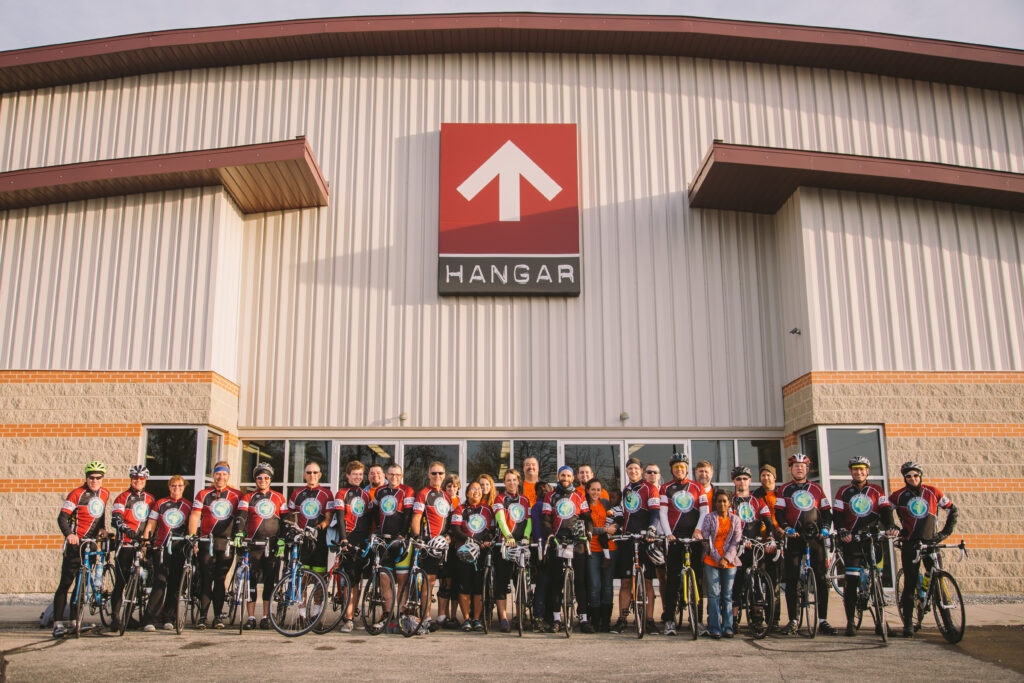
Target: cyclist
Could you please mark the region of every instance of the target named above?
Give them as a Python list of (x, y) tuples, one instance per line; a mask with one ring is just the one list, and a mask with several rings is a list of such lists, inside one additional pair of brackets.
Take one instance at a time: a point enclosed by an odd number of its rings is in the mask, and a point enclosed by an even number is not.
[[(132, 541), (141, 539), (151, 510), (155, 503), (155, 498), (144, 489), (149, 475), (148, 469), (143, 465), (134, 465), (129, 469), (130, 487), (116, 497), (112, 506), (111, 523), (121, 539)], [(119, 631), (118, 616), (125, 586), (134, 561), (134, 551), (129, 548), (119, 548), (116, 558), (117, 569), (114, 589), (111, 597), (112, 619), (110, 627), (112, 631)]]
[[(900, 536), (904, 541), (901, 551), (901, 557), (904, 574), (904, 591), (901, 597), (901, 607), (904, 619), (903, 637), (913, 637), (914, 592), (918, 587), (920, 566), (916, 559), (916, 542), (940, 543), (947, 538), (955, 528), (958, 516), (958, 510), (947, 496), (936, 487), (923, 484), (923, 467), (915, 462), (909, 461), (900, 466), (905, 486), (894, 493), (891, 498), (892, 504), (900, 519), (902, 527)], [(939, 507), (947, 511), (944, 527), (936, 534)], [(931, 561), (925, 556), (926, 570), (930, 569)]]
[(741, 563), (738, 553), (742, 550), (743, 536), (742, 532), (743, 522), (731, 509), (729, 493), (719, 489), (713, 496), (714, 514), (706, 515), (701, 525), (701, 530), (705, 548), (703, 560), (708, 602), (708, 631), (711, 638), (733, 638), (732, 588), (737, 568)]
[(149, 632), (156, 631), (155, 623), (163, 623), (163, 630), (172, 630), (185, 556), (184, 545), (180, 539), (186, 529), (186, 524), (192, 509), (189, 501), (183, 497), (186, 484), (184, 478), (176, 474), (168, 480), (169, 496), (156, 502), (150, 512), (144, 536), (152, 541), (152, 547), (159, 550), (159, 561), (154, 563), (154, 579), (142, 630)]
[[(437, 460), (428, 466), (429, 485), (419, 491), (415, 499), (410, 526), (412, 536), (421, 538), (428, 543), (427, 553), (421, 557), (421, 565), (427, 576), (427, 588), (422, 592), (424, 607), (428, 609), (433, 588), (443, 565), (449, 542), (448, 532), (451, 520), (452, 504), (451, 497), (442, 487), (445, 475), (445, 465)], [(425, 625), (431, 631), (436, 631), (447, 618), (446, 612), (442, 612), (440, 591), (438, 598), (439, 608), (438, 621), (432, 622), (428, 616)]]
[(301, 529), (314, 526), (317, 531), (316, 541), (308, 556), (302, 558), (304, 565), (322, 576), (326, 575), (327, 569), (328, 552), (326, 536), (326, 530), (330, 525), (334, 512), (334, 497), (330, 489), (321, 485), (322, 470), (318, 462), (311, 460), (305, 464), (303, 475), (306, 485), (292, 494), (288, 504), (288, 510), (294, 517), (295, 524)]
[(233, 522), (242, 494), (238, 489), (229, 486), (230, 467), (227, 461), (219, 461), (213, 466), (212, 485), (198, 492), (193, 501), (188, 530), (189, 535), (209, 539), (200, 542), (197, 548), (200, 582), (200, 617), (197, 627), (201, 630), (206, 629), (206, 617), (212, 601), (213, 607), (213, 628), (224, 629), (222, 612), (225, 600), (225, 581), (233, 560), (233, 548), (229, 540)]
[[(589, 508), (585, 498), (579, 495), (573, 487), (574, 474), (571, 467), (564, 465), (557, 472), (557, 485), (545, 497), (542, 509), (542, 522), (546, 535), (553, 535), (563, 544), (572, 544), (574, 549), (572, 562), (575, 580), (574, 591), (582, 598), (578, 601), (582, 607), (586, 603), (586, 562), (585, 549), (580, 540), (589, 537), (592, 525)], [(553, 547), (548, 555), (546, 570), (551, 599), (552, 631), (558, 633), (561, 628), (561, 608), (563, 597), (562, 564)], [(581, 630), (586, 633), (594, 633), (587, 614), (580, 609), (579, 616)]]
[(828, 600), (828, 585), (825, 559), (826, 555), (820, 532), (826, 532), (831, 525), (832, 513), (830, 501), (822, 488), (818, 484), (807, 480), (810, 464), (808, 456), (802, 453), (796, 453), (788, 459), (792, 480), (784, 485), (776, 496), (775, 513), (776, 524), (791, 537), (784, 557), (785, 565), (786, 599), (789, 622), (780, 632), (783, 636), (795, 633), (797, 628), (798, 600), (798, 583), (800, 568), (806, 548), (810, 549), (811, 565), (814, 572), (818, 599), (817, 606), (819, 617), (818, 631), (826, 635), (836, 635), (836, 630), (827, 622)]
[[(505, 474), (503, 480), (505, 491), (496, 497), (493, 510), (497, 526), (505, 545), (514, 547), (521, 542), (528, 543), (532, 529), (529, 500), (519, 492), (520, 474), (514, 469), (508, 469)], [(512, 563), (502, 557), (500, 552), (496, 550), (494, 558), (495, 596), (501, 632), (510, 632), (510, 626), (507, 616), (507, 597), (513, 568)]]
[[(700, 502), (704, 489), (695, 482), (687, 478), (688, 460), (684, 454), (676, 452), (669, 458), (673, 479), (660, 487), (659, 527), (669, 540), (666, 563), (666, 587), (663, 599), (663, 610), (665, 614), (665, 635), (675, 635), (677, 626), (674, 620), (678, 597), (684, 554), (682, 545), (671, 541), (684, 538), (702, 538), (698, 521), (709, 512)], [(693, 544), (691, 548), (692, 563), (698, 567), (702, 565), (703, 544)], [(619, 556), (623, 554), (620, 544)]]
[(856, 632), (854, 616), (861, 576), (861, 569), (865, 568), (870, 557), (862, 543), (854, 543), (851, 534), (866, 531), (875, 531), (880, 523), (884, 530), (893, 529), (894, 525), (891, 505), (883, 489), (878, 485), (867, 482), (871, 462), (864, 456), (853, 456), (848, 462), (852, 482), (839, 489), (833, 502), (834, 518), (845, 564), (844, 605), (847, 621), (844, 636), (854, 636)]
[(544, 501), (551, 490), (550, 485), (545, 482), (537, 482), (535, 486), (535, 492), (540, 499), (530, 507), (531, 531), (531, 543), (537, 543), (537, 550), (531, 552), (531, 574), (534, 584), (533, 614), (534, 618), (533, 631), (538, 633), (545, 632), (552, 632), (551, 606), (552, 602), (551, 591), (544, 566), (543, 550), (546, 546), (548, 535), (544, 528), (543, 520), (544, 516), (543, 509)]
[[(775, 523), (774, 513), (777, 496), (777, 472), (774, 466), (767, 464), (762, 464), (759, 469), (759, 479), (761, 484), (752, 494), (765, 502), (772, 514), (771, 525), (775, 538), (780, 541), (784, 535), (782, 531)], [(781, 582), (782, 565), (781, 561), (764, 562), (764, 568), (775, 586), (779, 586)], [(771, 627), (777, 627), (777, 618), (773, 614)]]
[(374, 499), (377, 488), (387, 483), (384, 469), (380, 464), (374, 464), (369, 467), (367, 474), (368, 483), (364, 488), (372, 501), (373, 497)]
[(494, 518), (492, 509), (483, 501), (483, 488), (478, 481), (469, 483), (466, 492), (466, 503), (456, 508), (451, 519), (451, 535), (457, 546), (456, 554), (459, 560), (456, 569), (458, 584), (458, 598), (462, 612), (467, 616), (462, 626), (463, 631), (483, 631), (483, 624), (481, 620), (483, 605), (482, 599), (484, 566), (481, 560), (482, 553), (490, 551), (494, 528)]
[(346, 477), (348, 485), (341, 487), (335, 497), (334, 512), (338, 519), (337, 524), (341, 540), (354, 548), (346, 557), (343, 567), (351, 582), (351, 596), (344, 619), (339, 629), (342, 633), (350, 633), (354, 627), (353, 620), (355, 608), (359, 601), (360, 586), (364, 571), (367, 567), (367, 559), (362, 557), (361, 550), (368, 539), (373, 518), (370, 512), (372, 500), (368, 491), (360, 487), (364, 476), (365, 468), (364, 464), (356, 459), (346, 465)]
[[(593, 469), (589, 464), (581, 464), (577, 470), (577, 479), (580, 485), (576, 487), (576, 491), (582, 496), (587, 497), (587, 485), (595, 476)], [(600, 497), (605, 500), (609, 500), (608, 492), (602, 488)]]
[(239, 502), (234, 522), (234, 542), (236, 547), (240, 546), (245, 538), (267, 542), (266, 546), (253, 547), (250, 553), (250, 593), (247, 605), (248, 617), (244, 628), (251, 630), (256, 627), (255, 611), (256, 587), (262, 582), (263, 616), (258, 626), (265, 631), (270, 628), (268, 616), (270, 602), (279, 571), (279, 560), (278, 543), (281, 530), (281, 515), (288, 513), (287, 503), (283, 495), (270, 489), (274, 469), (268, 463), (258, 463), (252, 473), (257, 489), (244, 495)]
[[(647, 532), (651, 534), (656, 532), (660, 517), (660, 494), (659, 487), (643, 479), (644, 466), (637, 458), (630, 458), (625, 469), (629, 483), (623, 488), (621, 505), (617, 509), (617, 514), (609, 531), (612, 535), (621, 532), (627, 534)], [(623, 541), (618, 544), (615, 577), (621, 580), (619, 596), (620, 616), (610, 632), (619, 633), (624, 632), (632, 593), (629, 579), (632, 575), (634, 541)], [(645, 586), (648, 603), (645, 608), (648, 633), (655, 633), (653, 606), (653, 582), (655, 567), (645, 551), (639, 554), (645, 570)]]
[(593, 528), (593, 535), (591, 539), (591, 552), (588, 558), (589, 602), (588, 613), (592, 615), (595, 631), (608, 632), (611, 626), (610, 621), (614, 605), (613, 587), (615, 542), (608, 538), (606, 525), (611, 519), (611, 503), (601, 495), (607, 496), (600, 480), (594, 476), (588, 480), (586, 487), (587, 503), (590, 511)]
[[(105, 465), (98, 461), (90, 461), (84, 468), (85, 482), (67, 495), (58, 514), (57, 522), (65, 542), (59, 582), (53, 601), (53, 612), (54, 618), (53, 637), (61, 637), (67, 632), (62, 620), (67, 600), (67, 592), (76, 581), (81, 565), (79, 539), (102, 537), (106, 536), (105, 521), (105, 512), (110, 492), (101, 486), (106, 469)], [(72, 607), (71, 619), (75, 618), (76, 605)]]
[(478, 477), (477, 481), (481, 487), (482, 493), (482, 503), (493, 509), (494, 503), (498, 494), (493, 478), (488, 474), (482, 474)]
[(749, 570), (753, 570), (753, 551), (749, 549), (749, 540), (768, 538), (775, 529), (772, 512), (764, 500), (752, 494), (750, 488), (752, 473), (749, 467), (740, 465), (734, 468), (730, 474), (734, 485), (734, 492), (731, 498), (731, 508), (743, 524), (742, 534), (744, 539), (744, 544), (737, 567), (732, 595), (733, 613), (733, 621), (738, 629), (738, 612), (746, 586), (746, 575)]
[[(402, 483), (403, 471), (400, 465), (393, 463), (386, 468), (386, 483), (377, 488), (374, 499), (371, 504), (373, 515), (373, 527), (379, 535), (393, 537), (389, 550), (388, 556), (384, 561), (384, 565), (392, 565), (395, 571), (397, 586), (396, 595), (401, 593), (402, 588), (407, 581), (411, 562), (411, 545), (402, 556), (393, 557), (392, 549), (401, 549), (403, 542), (401, 538), (408, 535), (415, 497), (415, 493), (411, 487)], [(384, 582), (381, 588), (390, 609), (391, 586)]]
[[(460, 623), (456, 617), (457, 593), (458, 587), (455, 572), (455, 563), (446, 561), (441, 563), (439, 570), (438, 615), (448, 615), (450, 607), (451, 614), (450, 618), (439, 619), (434, 628), (456, 629), (460, 627)], [(445, 475), (443, 489), (450, 497), (452, 510), (456, 509), (460, 504), (459, 492), (461, 485), (460, 477), (455, 473)], [(463, 614), (465, 620), (469, 615)]]

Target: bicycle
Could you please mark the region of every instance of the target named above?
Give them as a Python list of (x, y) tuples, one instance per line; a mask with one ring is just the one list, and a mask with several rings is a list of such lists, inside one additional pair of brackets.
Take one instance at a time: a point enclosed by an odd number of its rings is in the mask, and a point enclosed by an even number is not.
[(676, 623), (682, 625), (684, 615), (686, 616), (692, 638), (696, 640), (701, 632), (701, 626), (699, 614), (700, 597), (700, 583), (692, 564), (692, 554), (691, 545), (703, 543), (700, 539), (688, 538), (677, 538), (671, 542), (683, 545), (683, 559), (680, 578), (679, 591), (676, 604)]
[(646, 607), (648, 598), (646, 592), (645, 571), (639, 555), (641, 542), (645, 540), (651, 541), (664, 539), (667, 537), (658, 535), (652, 536), (641, 533), (628, 533), (609, 536), (612, 541), (633, 541), (633, 563), (631, 575), (632, 587), (629, 609), (634, 615), (638, 639), (642, 639), (646, 629)]
[[(931, 609), (939, 631), (946, 641), (952, 644), (959, 642), (963, 637), (965, 629), (965, 609), (960, 589), (954, 577), (942, 568), (941, 550), (957, 549), (961, 551), (958, 563), (967, 557), (965, 542), (961, 540), (959, 544), (951, 545), (932, 542), (917, 541), (915, 564), (919, 563), (925, 555), (931, 560), (931, 568), (919, 573), (918, 587), (915, 591), (915, 601), (912, 626), (915, 632), (920, 630), (925, 613)], [(896, 578), (896, 600), (900, 603), (904, 588), (903, 584), (904, 570), (901, 566)], [(908, 541), (897, 541), (897, 545), (903, 545)], [(900, 604), (900, 616), (905, 618)]]
[(121, 543), (120, 550), (134, 549), (132, 563), (122, 596), (117, 616), (118, 630), (118, 635), (123, 636), (134, 613), (137, 612), (139, 624), (143, 621), (148, 601), (148, 594), (149, 590), (147, 584), (148, 572), (145, 566), (144, 559), (148, 542), (143, 540), (133, 542)]
[[(563, 564), (562, 573), (563, 577), (562, 596), (562, 629), (566, 638), (570, 638), (572, 634), (573, 624), (576, 614), (575, 583), (575, 574), (572, 564), (575, 553), (575, 546), (577, 542), (581, 542), (586, 539), (581, 538), (564, 541), (560, 541), (554, 536), (550, 536), (548, 540), (548, 546), (554, 546), (556, 557), (562, 560)], [(589, 541), (586, 546), (589, 554)]]
[(289, 637), (296, 637), (311, 631), (321, 617), (326, 603), (327, 590), (322, 578), (318, 574), (302, 565), (299, 559), (301, 547), (305, 539), (315, 539), (315, 527), (308, 527), (304, 530), (285, 522), (286, 567), (281, 578), (274, 587), (271, 595), (268, 615), (270, 623), (280, 634)]
[[(778, 604), (775, 584), (762, 566), (768, 548), (774, 545), (774, 541), (763, 541), (751, 538), (748, 542), (751, 548), (751, 565), (746, 574), (746, 585), (742, 595), (744, 604), (740, 605), (741, 612), (745, 608), (747, 612), (747, 619), (753, 639), (763, 639), (769, 632)], [(771, 561), (777, 561), (781, 553), (777, 552)]]
[(880, 635), (882, 642), (887, 642), (889, 633), (887, 623), (885, 619), (884, 609), (887, 605), (882, 583), (882, 577), (879, 568), (875, 541), (888, 538), (883, 530), (874, 532), (863, 532), (852, 534), (852, 542), (865, 543), (869, 546), (868, 556), (869, 560), (868, 568), (860, 570), (861, 575), (855, 611), (855, 625), (859, 630), (862, 620), (864, 611), (870, 611), (875, 625), (876, 634)]
[(509, 562), (513, 565), (512, 583), (515, 614), (514, 618), (519, 636), (522, 636), (524, 623), (531, 623), (531, 618), (533, 598), (530, 571), (530, 549), (539, 547), (538, 542), (518, 544), (514, 546), (501, 545), (502, 558)]
[(233, 589), (230, 598), (230, 619), (233, 623), (236, 614), (238, 618), (238, 631), (241, 636), (246, 622), (246, 604), (249, 598), (251, 570), (249, 557), (252, 549), (262, 547), (267, 551), (269, 542), (246, 539), (240, 547), (240, 552), (235, 554), (237, 560), (232, 582)]
[(826, 574), (827, 582), (836, 593), (842, 598), (845, 582), (845, 559), (841, 547), (837, 544), (830, 544), (826, 547), (832, 552), (827, 553), (826, 558)]
[[(390, 547), (389, 541), (391, 537), (372, 534), (361, 557), (365, 558), (372, 554), (372, 563), (367, 581), (362, 594), (361, 603), (361, 617), (366, 632), (371, 635), (380, 635), (395, 618), (395, 606), (397, 602), (395, 573), (381, 563), (381, 556), (388, 552)], [(390, 593), (386, 598), (385, 592)]]
[(193, 537), (168, 535), (166, 543), (166, 552), (170, 552), (170, 546), (173, 541), (180, 541), (184, 543), (183, 551), (185, 556), (179, 585), (178, 600), (176, 609), (175, 628), (176, 634), (180, 635), (184, 629), (186, 612), (193, 612), (193, 624), (198, 610), (198, 596), (195, 590), (197, 583), (197, 574), (194, 557), (197, 540)]
[(350, 546), (344, 546), (332, 543), (328, 545), (329, 550), (336, 554), (335, 560), (325, 579), (327, 589), (326, 602), (320, 618), (314, 625), (313, 630), (315, 634), (322, 635), (330, 632), (337, 628), (343, 620), (351, 598), (351, 580), (343, 568), (343, 558), (345, 553), (350, 551)]
[[(797, 584), (797, 590), (799, 605), (799, 618), (796, 631), (799, 633), (806, 622), (807, 626), (805, 636), (812, 639), (816, 636), (818, 625), (818, 593), (816, 579), (811, 562), (811, 554), (809, 540), (816, 534), (804, 532), (800, 534), (805, 539), (805, 549), (801, 560)], [(830, 534), (827, 529), (820, 529), (821, 538), (828, 538)], [(793, 530), (787, 530), (787, 537), (795, 536), (796, 532), (789, 533)]]
[(419, 557), (421, 550), (427, 547), (426, 543), (418, 539), (410, 540), (412, 554), (408, 579), (400, 592), (398, 608), (399, 626), (401, 632), (404, 637), (410, 637), (419, 633), (428, 613), (430, 601), (429, 596), (423, 596), (428, 584), (427, 574), (419, 567)]
[(481, 620), (483, 625), (484, 634), (488, 634), (492, 629), (493, 621), (493, 612), (496, 606), (493, 566), (493, 546), (489, 546), (481, 551), (484, 556), (484, 568), (482, 602)]
[(80, 637), (86, 609), (93, 615), (99, 613), (103, 626), (109, 626), (113, 618), (110, 600), (115, 582), (116, 569), (110, 557), (109, 539), (81, 538), (79, 544), (81, 564), (72, 598), (72, 605), (76, 605), (75, 622), (75, 636)]

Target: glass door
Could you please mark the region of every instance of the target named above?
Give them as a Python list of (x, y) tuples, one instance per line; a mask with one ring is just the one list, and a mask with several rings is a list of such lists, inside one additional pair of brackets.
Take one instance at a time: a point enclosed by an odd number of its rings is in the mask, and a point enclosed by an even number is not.
[(559, 466), (566, 465), (571, 467), (574, 473), (578, 473), (580, 465), (589, 465), (597, 478), (601, 481), (603, 488), (607, 491), (621, 490), (622, 486), (621, 474), (623, 470), (622, 453), (623, 445), (621, 441), (583, 442), (566, 441), (560, 443)]
[(404, 469), (404, 482), (417, 492), (429, 484), (428, 469), (431, 463), (435, 461), (443, 463), (448, 474), (458, 474), (461, 480), (460, 500), (462, 496), (465, 483), (465, 467), (464, 458), (461, 446), (462, 442), (443, 442), (431, 441), (413, 442), (401, 442), (401, 463)]

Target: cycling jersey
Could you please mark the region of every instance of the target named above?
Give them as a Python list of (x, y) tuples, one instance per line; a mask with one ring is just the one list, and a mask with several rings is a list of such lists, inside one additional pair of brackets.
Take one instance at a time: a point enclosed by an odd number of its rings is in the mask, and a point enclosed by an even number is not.
[(298, 527), (303, 530), (308, 526), (317, 526), (325, 520), (328, 512), (334, 510), (334, 497), (330, 490), (323, 486), (312, 487), (307, 486), (294, 492), (289, 500), (288, 507), (289, 512), (296, 512), (295, 520)]
[(357, 542), (368, 538), (372, 519), (370, 512), (371, 499), (368, 491), (358, 487), (341, 488), (336, 495), (334, 504), (335, 514), (341, 516), (345, 524), (343, 538), (354, 536)]
[(424, 487), (417, 495), (413, 506), (414, 512), (423, 514), (423, 521), (421, 525), (421, 535), (428, 539), (447, 533), (453, 507), (451, 497), (443, 490)]
[(837, 529), (854, 532), (877, 527), (882, 511), (888, 511), (886, 517), (891, 520), (891, 505), (883, 489), (876, 484), (866, 482), (861, 488), (852, 483), (843, 486), (838, 491), (832, 505), (836, 517), (835, 520)]
[(831, 504), (823, 489), (816, 483), (808, 481), (801, 483), (790, 481), (784, 485), (777, 495), (775, 506), (775, 514), (776, 520), (780, 527), (795, 527), (810, 524), (826, 528), (831, 524)]
[(156, 522), (155, 534), (153, 538), (154, 547), (159, 547), (165, 543), (169, 535), (184, 536), (187, 529), (186, 523), (192, 509), (191, 504), (184, 498), (174, 500), (168, 497), (157, 501), (149, 514), (149, 520)]
[(772, 513), (765, 501), (749, 493), (745, 496), (733, 495), (731, 501), (732, 507), (736, 515), (743, 524), (742, 531), (744, 538), (756, 538), (762, 535), (763, 525), (771, 525)]
[(655, 521), (660, 509), (660, 493), (657, 487), (645, 481), (639, 481), (627, 485), (623, 490), (622, 501), (619, 507), (621, 511), (621, 518), (616, 520), (617, 525), (625, 533), (636, 533), (644, 531)]
[(518, 541), (523, 539), (526, 535), (526, 530), (530, 526), (529, 501), (525, 495), (519, 494), (514, 496), (507, 494), (500, 494), (496, 497), (493, 510), (496, 520), (502, 528), (502, 534), (507, 530), (512, 538)]
[[(902, 526), (901, 538), (913, 540), (931, 540), (936, 536), (937, 514), (938, 508), (942, 508), (952, 515), (955, 510), (951, 500), (937, 487), (922, 484), (917, 491), (906, 486), (894, 493), (891, 498), (892, 504), (899, 516)], [(953, 527), (948, 518), (943, 532), (951, 532)]]
[(219, 538), (229, 538), (232, 527), (232, 520), (237, 511), (238, 505), (242, 497), (241, 491), (230, 487), (219, 489), (208, 487), (197, 493), (192, 504), (193, 511), (197, 510), (201, 511), (199, 534), (204, 537), (211, 536)]
[(72, 534), (82, 537), (95, 537), (99, 531), (105, 529), (105, 512), (110, 493), (107, 489), (101, 487), (95, 492), (90, 491), (87, 485), (83, 484), (69, 493), (61, 507), (58, 517), (58, 526), (65, 537)]
[(235, 533), (242, 531), (246, 537), (256, 539), (265, 539), (277, 536), (280, 530), (280, 515), (287, 513), (288, 509), (286, 499), (279, 493), (272, 490), (261, 492), (257, 490), (244, 495), (239, 502), (235, 522)]
[(392, 536), (407, 535), (409, 528), (409, 524), (415, 500), (415, 495), (411, 487), (401, 483), (398, 487), (393, 488), (388, 485), (377, 487), (375, 496), (371, 503), (374, 513), (374, 527), (379, 534)]
[(659, 493), (660, 509), (660, 516), (667, 526), (667, 532), (679, 538), (690, 538), (698, 525), (701, 517), (708, 512), (706, 497), (701, 486), (695, 482), (688, 479), (681, 481), (674, 479), (662, 486)]
[(753, 495), (759, 498), (765, 502), (771, 511), (774, 511), (777, 498), (777, 489), (773, 489), (770, 491), (764, 488), (764, 486), (761, 486), (753, 491)]
[(550, 517), (552, 533), (557, 537), (563, 538), (571, 536), (575, 523), (585, 515), (589, 518), (589, 507), (586, 499), (573, 489), (564, 490), (559, 486), (545, 496), (542, 509), (542, 514)]
[(464, 545), (465, 541), (472, 540), (479, 542), (488, 540), (492, 536), (495, 524), (493, 511), (486, 505), (482, 503), (474, 506), (468, 504), (458, 507), (452, 515), (451, 520), (452, 532), (455, 537), (463, 541), (459, 546)]
[(121, 533), (133, 537), (140, 532), (140, 527), (144, 528), (144, 524), (148, 520), (150, 511), (155, 506), (155, 498), (144, 490), (140, 491), (130, 488), (118, 495), (113, 504), (111, 517), (113, 526)]

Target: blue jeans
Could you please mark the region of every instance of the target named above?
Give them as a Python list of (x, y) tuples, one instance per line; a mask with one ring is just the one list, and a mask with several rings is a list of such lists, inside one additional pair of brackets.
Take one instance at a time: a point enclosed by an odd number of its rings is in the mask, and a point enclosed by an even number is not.
[(598, 613), (601, 605), (610, 605), (614, 604), (613, 593), (613, 579), (615, 551), (610, 551), (611, 561), (606, 567), (602, 567), (603, 553), (594, 551), (588, 558), (589, 592), (589, 612), (591, 616)]
[(733, 632), (733, 608), (732, 589), (736, 573), (736, 568), (725, 569), (704, 564), (705, 586), (707, 594), (707, 615), (709, 632), (713, 634), (720, 634), (724, 631)]

